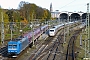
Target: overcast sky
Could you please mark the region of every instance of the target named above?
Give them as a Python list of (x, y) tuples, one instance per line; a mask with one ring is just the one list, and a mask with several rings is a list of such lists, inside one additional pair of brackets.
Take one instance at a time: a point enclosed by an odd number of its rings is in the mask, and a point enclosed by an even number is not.
[(4, 8), (9, 9), (13, 9), (11, 8), (17, 9), (20, 2), (21, 1), (25, 1), (30, 3), (34, 3), (39, 6), (43, 8), (45, 8), (49, 10), (50, 8), (50, 3), (52, 3), (53, 11), (58, 10), (61, 12), (62, 11), (67, 11), (72, 12), (77, 11), (75, 12), (80, 11), (86, 12), (87, 10), (87, 3), (89, 3), (90, 5), (90, 0), (1, 0), (0, 3), (1, 7)]

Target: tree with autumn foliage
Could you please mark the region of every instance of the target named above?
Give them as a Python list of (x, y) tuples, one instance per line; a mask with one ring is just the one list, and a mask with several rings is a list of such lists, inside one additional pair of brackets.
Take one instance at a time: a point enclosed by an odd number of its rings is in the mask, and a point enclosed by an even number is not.
[[(43, 19), (41, 20), (45, 19), (49, 19), (50, 18), (50, 14), (49, 10), (45, 9), (40, 7), (35, 4), (26, 2), (25, 1), (21, 1), (19, 5), (20, 15), (21, 13), (22, 18), (26, 18), (26, 20), (31, 21), (33, 20), (31, 19)], [(33, 17), (32, 18), (32, 16), (33, 16)]]
[[(3, 14), (3, 20), (4, 22), (5, 28), (9, 22), (9, 18), (7, 14), (6, 15), (6, 10), (3, 10), (1, 7), (0, 10), (0, 18), (1, 19), (2, 19), (1, 11)], [(2, 21), (0, 20), (0, 22)]]

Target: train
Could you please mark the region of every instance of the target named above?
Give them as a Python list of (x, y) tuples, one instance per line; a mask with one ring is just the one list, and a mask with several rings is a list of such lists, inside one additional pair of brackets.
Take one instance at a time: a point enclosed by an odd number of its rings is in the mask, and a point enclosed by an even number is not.
[(35, 41), (37, 38), (38, 40), (38, 37), (46, 31), (49, 30), (49, 36), (55, 36), (58, 31), (63, 28), (64, 28), (65, 25), (68, 26), (68, 24), (71, 25), (75, 23), (76, 22), (70, 22), (68, 23), (64, 23), (63, 25), (63, 23), (59, 25), (53, 26), (53, 27), (49, 29), (48, 27), (50, 26), (46, 25), (39, 27), (41, 28), (34, 29), (34, 30), (27, 33), (23, 34), (15, 39), (12, 40), (8, 42), (8, 55), (12, 55), (13, 57), (18, 55), (24, 50), (32, 43), (33, 43), (33, 39)]
[(64, 24), (59, 24), (61, 25), (54, 26), (53, 28), (49, 29), (49, 36), (55, 36), (55, 35), (58, 31), (59, 30), (62, 28), (63, 28)]
[[(12, 57), (16, 57), (18, 55), (26, 48), (33, 42), (32, 40), (34, 40), (34, 42), (37, 38), (47, 30), (48, 30), (48, 25), (43, 25), (45, 26), (40, 26), (42, 27), (35, 29), (32, 33), (32, 31), (24, 34), (15, 39), (9, 41), (8, 44), (8, 55), (12, 55)], [(34, 39), (33, 38), (34, 35)]]
[(76, 22), (71, 22), (67, 23), (64, 23), (63, 25), (63, 23), (59, 25), (57, 25), (49, 29), (49, 36), (55, 36), (58, 31), (63, 28), (65, 27), (63, 26), (66, 26), (74, 24)]

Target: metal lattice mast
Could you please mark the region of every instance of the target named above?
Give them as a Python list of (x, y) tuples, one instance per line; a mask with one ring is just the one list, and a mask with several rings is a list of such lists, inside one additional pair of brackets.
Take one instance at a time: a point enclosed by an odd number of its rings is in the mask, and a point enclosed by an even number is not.
[(4, 42), (4, 25), (3, 16), (3, 12), (1, 12), (1, 43), (3, 46)]
[(90, 43), (89, 32), (89, 3), (87, 3), (87, 24), (88, 22), (87, 26), (88, 25), (87, 27), (88, 31), (87, 29), (88, 35), (88, 57), (90, 57), (90, 52), (89, 54), (90, 50)]

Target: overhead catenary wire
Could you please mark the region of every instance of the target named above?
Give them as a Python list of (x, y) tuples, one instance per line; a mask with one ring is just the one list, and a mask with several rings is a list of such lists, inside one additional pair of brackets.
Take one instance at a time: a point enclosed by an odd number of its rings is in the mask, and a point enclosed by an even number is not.
[[(87, 3), (82, 3), (75, 5), (77, 4), (73, 5), (70, 4), (72, 4), (77, 0), (74, 0), (70, 2), (59, 8), (59, 10), (63, 9), (67, 7), (69, 8), (72, 7), (70, 8), (74, 7), (75, 8), (76, 6), (76, 11), (78, 8), (81, 12), (81, 8), (86, 7), (87, 5)], [(90, 3), (90, 2), (89, 1), (89, 3)], [(78, 6), (77, 7), (77, 5), (78, 5)], [(84, 8), (84, 9), (85, 9), (86, 8)]]
[(68, 3), (60, 8), (61, 9), (71, 4), (75, 1), (77, 0), (75, 0), (71, 1), (70, 3)]

